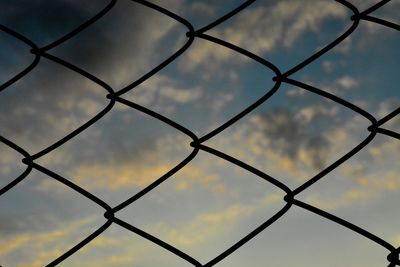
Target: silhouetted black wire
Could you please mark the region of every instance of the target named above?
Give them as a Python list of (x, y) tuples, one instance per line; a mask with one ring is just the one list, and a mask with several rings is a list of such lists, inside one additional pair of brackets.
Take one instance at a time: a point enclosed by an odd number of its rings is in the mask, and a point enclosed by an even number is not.
[[(133, 196), (117, 206), (112, 209), (113, 212), (116, 212), (124, 208), (140, 198), (152, 190), (170, 177), (185, 166), (188, 163), (196, 156), (199, 150), (198, 148), (194, 148), (191, 154), (173, 168), (151, 184)], [(197, 136), (192, 132), (184, 127), (173, 121), (159, 114), (144, 107), (122, 98), (117, 96), (115, 100), (130, 107), (134, 108), (155, 118), (171, 126), (192, 138), (193, 142), (197, 142), (198, 140)], [(111, 95), (107, 95), (108, 98), (115, 98)]]
[[(26, 170), (16, 178), (12, 180), (9, 184), (0, 189), (0, 196), (7, 192), (15, 186), (20, 182), (27, 177), (32, 170), (32, 166), (27, 166)], [(26, 157), (30, 157), (29, 153), (17, 145), (2, 136), (0, 136), (0, 142), (1, 142), (14, 150), (18, 152), (26, 158)]]
[(386, 117), (381, 118), (378, 122), (377, 120), (376, 126), (380, 126), (384, 124), (390, 120), (392, 119), (399, 114), (400, 114), (400, 107), (398, 108), (385, 116)]
[(359, 13), (365, 15), (366, 15), (371, 13), (382, 7), (386, 4), (390, 2), (392, 0), (382, 0), (373, 5), (361, 12)]
[[(178, 50), (168, 58), (152, 70), (131, 84), (123, 88), (116, 92), (116, 96), (120, 96), (125, 93), (136, 87), (168, 65), (186, 51), (186, 49), (193, 43), (194, 37), (190, 36), (185, 44)], [(190, 33), (194, 31), (194, 29), (190, 22), (179, 16), (159, 6), (144, 0), (130, 0), (136, 2), (143, 5), (153, 9), (171, 18), (187, 27)]]
[(97, 14), (84, 23), (79, 26), (75, 29), (62, 37), (43, 47), (39, 49), (42, 51), (40, 52), (44, 52), (49, 50), (65, 42), (81, 32), (97, 21), (106, 14), (113, 8), (117, 1), (118, 0), (111, 0), (109, 4)]
[[(10, 86), (15, 82), (22, 78), (28, 73), (38, 64), (40, 60), (40, 56), (39, 55), (35, 55), (35, 57), (32, 63), (22, 71), (0, 86), (0, 92), (2, 91), (6, 88)], [(37, 47), (32, 41), (16, 32), (3, 25), (0, 24), (0, 30), (8, 34), (21, 41), (29, 46), (33, 49), (38, 49)]]
[[(292, 75), (311, 63), (330, 50), (336, 46), (352, 34), (359, 24), (359, 19), (355, 17), (354, 16), (358, 15), (359, 13), (358, 9), (353, 5), (346, 1), (342, 0), (334, 0), (337, 2), (343, 5), (349, 9), (353, 12), (353, 18), (353, 23), (349, 29), (329, 44), (305, 60), (289, 70), (285, 72), (285, 73), (281, 76), (286, 78)], [(274, 77), (274, 80), (278, 79), (279, 81), (280, 77)]]
[[(275, 85), (264, 95), (255, 102), (249, 106), (229, 120), (222, 125), (200, 138), (199, 137), (199, 142), (201, 143), (206, 141), (218, 134), (242, 118), (255, 109), (267, 100), (280, 88), (281, 82), (279, 81), (275, 81)], [(196, 31), (195, 35), (206, 40), (213, 42), (231, 49), (240, 53), (262, 64), (271, 70), (276, 74), (274, 75), (280, 76), (281, 74), (278, 68), (274, 65), (266, 60), (259, 57), (252, 53), (242, 48), (236, 46), (232, 44), (209, 35), (202, 33), (197, 33)]]
[[(387, 122), (400, 114), (400, 107), (378, 120), (371, 114), (350, 102), (335, 95), (294, 79), (290, 77), (335, 47), (351, 35), (357, 28), (361, 20), (369, 21), (398, 30), (400, 26), (392, 22), (381, 19), (370, 14), (387, 4), (390, 0), (383, 0), (361, 12), (352, 4), (344, 0), (334, 0), (349, 9), (353, 14), (351, 18), (352, 24), (344, 33), (314, 54), (283, 73), (271, 62), (229, 42), (210, 35), (206, 33), (250, 6), (255, 0), (247, 0), (231, 11), (212, 22), (196, 30), (188, 20), (160, 6), (145, 0), (130, 0), (167, 16), (185, 26), (189, 31), (185, 34), (188, 38), (184, 45), (153, 69), (122, 89), (116, 90), (97, 77), (79, 67), (47, 52), (81, 33), (112, 10), (118, 0), (112, 0), (101, 11), (81, 25), (65, 35), (41, 48), (25, 37), (4, 25), (0, 25), (0, 30), (29, 46), (35, 57), (30, 65), (0, 86), (0, 92), (20, 80), (38, 65), (41, 57), (61, 65), (99, 85), (106, 91), (105, 98), (109, 99), (109, 103), (99, 112), (89, 120), (62, 138), (38, 152), (32, 155), (8, 138), (0, 136), (0, 142), (24, 156), (22, 161), (27, 167), (21, 174), (0, 190), (0, 196), (12, 189), (20, 182), (27, 178), (33, 169), (42, 173), (84, 196), (104, 209), (106, 222), (91, 234), (46, 266), (55, 266), (75, 253), (105, 231), (110, 226), (114, 223), (132, 232), (169, 251), (194, 266), (213, 266), (234, 252), (280, 218), (294, 205), (309, 211), (361, 235), (375, 243), (380, 245), (389, 251), (387, 258), (390, 267), (400, 266), (399, 254), (400, 250), (381, 238), (345, 220), (295, 198), (299, 194), (311, 186), (359, 152), (373, 140), (377, 134), (383, 134), (400, 140), (400, 133), (381, 127)], [(200, 150), (227, 161), (257, 176), (285, 192), (284, 200), (286, 204), (275, 214), (216, 257), (203, 264), (181, 250), (150, 234), (116, 217), (116, 213), (132, 204), (178, 172), (197, 156)], [(277, 179), (255, 168), (236, 158), (216, 149), (203, 144), (237, 122), (262, 104), (278, 91), (283, 82), (300, 88), (328, 99), (362, 116), (372, 123), (368, 128), (369, 134), (364, 140), (319, 173), (298, 187), (293, 190)], [(113, 108), (116, 102), (146, 114), (172, 127), (187, 136), (191, 139), (190, 145), (193, 149), (189, 155), (163, 175), (136, 194), (114, 207), (110, 206), (104, 201), (68, 179), (35, 162), (38, 159), (50, 153), (84, 131), (99, 120)], [(275, 82), (272, 88), (256, 101), (224, 123), (201, 137), (197, 137), (191, 130), (156, 112), (126, 99), (121, 96), (130, 91), (157, 73), (179, 57), (191, 46), (195, 38), (200, 38), (232, 50), (249, 58), (263, 65), (274, 73), (273, 81)]]
[(389, 21), (383, 20), (383, 19), (368, 15), (371, 13), (375, 11), (380, 8), (392, 0), (383, 0), (379, 2), (367, 9), (357, 15), (359, 19), (363, 19), (364, 20), (369, 21), (383, 25), (387, 27), (394, 28), (392, 29), (400, 30), (400, 25), (394, 23)]
[(219, 18), (213, 22), (197, 30), (196, 29), (196, 33), (203, 33), (215, 27), (234, 16), (255, 2), (257, 0), (247, 0), (241, 5), (229, 12), (223, 16)]
[(124, 221), (117, 218), (112, 218), (113, 222), (114, 222), (119, 225), (126, 229), (127, 229), (160, 246), (164, 248), (195, 266), (203, 266), (202, 264), (192, 257), (173, 246), (144, 231)]
[[(63, 138), (59, 140), (53, 144), (39, 152), (31, 156), (30, 160), (35, 160), (49, 153), (55, 149), (59, 147), (85, 130), (100, 119), (111, 110), (115, 103), (115, 101), (111, 98), (109, 104), (101, 111), (93, 117), (88, 121)], [(66, 67), (85, 77), (104, 88), (109, 94), (113, 94), (114, 92), (111, 87), (104, 82), (100, 80), (100, 79), (77, 67), (57, 57), (51, 55), (45, 52), (37, 51), (32, 51), (33, 53), (40, 52), (41, 56), (51, 60), (54, 62)]]
[[(372, 141), (376, 134), (376, 133), (371, 131), (371, 132), (364, 141), (363, 141), (336, 161), (309, 180), (294, 190), (292, 194), (296, 195), (303, 191), (315, 183), (344, 162), (346, 161), (357, 153), (369, 143)], [(353, 104), (345, 100), (334, 95), (324, 91), (298, 81), (287, 78), (283, 78), (282, 81), (299, 87), (314, 93), (332, 100), (356, 112), (371, 121), (373, 125), (377, 122), (375, 118), (372, 115)]]

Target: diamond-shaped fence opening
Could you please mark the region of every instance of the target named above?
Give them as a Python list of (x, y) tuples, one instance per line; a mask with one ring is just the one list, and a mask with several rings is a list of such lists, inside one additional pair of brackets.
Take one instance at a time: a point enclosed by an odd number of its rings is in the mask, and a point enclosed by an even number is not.
[[(104, 98), (104, 104), (98, 113), (76, 127), (58, 141), (51, 142), (43, 149), (30, 154), (29, 149), (14, 141), (13, 136), (0, 136), (0, 141), (24, 157), (22, 163), (27, 167), (15, 179), (5, 185), (1, 184), (0, 194), (2, 198), (7, 197), (7, 193), (15, 187), (20, 187), (22, 182), (32, 176), (32, 171), (41, 173), (59, 184), (75, 191), (104, 210), (104, 224), (70, 248), (57, 254), (47, 266), (56, 266), (91, 243), (96, 245), (96, 239), (101, 240), (103, 232), (113, 226), (117, 226), (127, 232), (131, 232), (174, 254), (194, 266), (213, 266), (222, 261), (269, 227), (279, 222), (293, 206), (313, 213), (319, 217), (362, 236), (374, 244), (387, 250), (387, 258), (382, 260), (382, 265), (386, 262), (388, 267), (400, 266), (399, 254), (400, 249), (390, 242), (362, 228), (323, 209), (298, 199), (297, 195), (308, 189), (362, 150), (367, 148), (371, 141), (378, 135), (385, 135), (389, 138), (400, 139), (399, 133), (384, 126), (400, 113), (400, 108), (390, 110), (378, 119), (359, 106), (344, 99), (338, 94), (326, 91), (314, 85), (292, 78), (297, 73), (348, 39), (364, 21), (393, 30), (400, 30), (400, 25), (374, 15), (374, 11), (384, 8), (390, 0), (383, 0), (360, 11), (356, 6), (344, 0), (336, 0), (334, 5), (340, 5), (352, 14), (348, 21), (348, 26), (341, 35), (311, 55), (305, 55), (305, 59), (289, 69), (279, 69), (271, 60), (259, 56), (239, 46), (224, 40), (222, 36), (216, 37), (212, 35), (212, 30), (224, 22), (246, 10), (256, 0), (248, 0), (219, 18), (200, 28), (194, 28), (188, 20), (150, 1), (142, 0), (125, 1), (123, 4), (141, 5), (143, 9), (148, 9), (181, 25), (188, 30), (185, 35), (180, 37), (184, 42), (171, 54), (150, 71), (132, 80), (130, 84), (120, 87), (113, 87), (86, 69), (52, 53), (56, 48), (85, 34), (85, 30), (94, 27), (123, 0), (111, 0), (101, 11), (84, 23), (58, 39), (48, 42), (43, 46), (36, 43), (7, 25), (0, 25), (0, 31), (25, 45), (32, 54), (32, 64), (22, 67), (20, 72), (8, 78), (0, 88), (2, 95), (9, 90), (18, 90), (12, 86), (23, 81), (47, 60), (80, 75), (101, 87)], [(224, 249), (221, 253), (208, 261), (202, 263), (184, 250), (179, 249), (166, 241), (120, 218), (118, 214), (167, 180), (172, 178), (198, 155), (199, 151), (210, 157), (217, 157), (243, 169), (282, 191), (285, 195), (282, 200), (283, 207), (270, 217), (264, 219), (262, 223)], [(223, 136), (225, 131), (262, 104), (267, 103), (284, 83), (328, 99), (338, 105), (345, 107), (365, 118), (371, 125), (365, 128), (366, 137), (357, 144), (348, 148), (347, 152), (296, 188), (289, 188), (286, 184), (264, 172), (237, 158), (204, 143), (218, 136)], [(55, 150), (96, 124), (100, 120), (106, 120), (105, 115), (118, 106), (140, 112), (174, 128), (188, 138), (186, 145), (191, 151), (187, 157), (181, 159), (173, 168), (166, 170), (157, 178), (117, 205), (112, 206), (97, 196), (87, 191), (71, 180), (37, 162), (43, 157), (49, 155)], [(194, 41), (200, 39), (204, 42), (210, 42), (215, 46), (222, 46), (224, 50), (228, 49), (230, 54), (241, 55), (262, 65), (268, 74), (273, 73), (271, 88), (266, 88), (263, 96), (205, 134), (200, 135), (153, 109), (136, 103), (134, 98), (126, 99), (125, 94), (134, 89), (173, 62), (190, 48)], [(110, 40), (120, 44), (126, 46), (123, 40)], [(21, 98), (25, 98), (23, 92), (18, 92)], [(108, 72), (112, 73), (113, 69), (109, 67)], [(268, 28), (264, 33), (268, 36)], [(97, 56), (102, 57), (100, 52)]]
[[(280, 200), (284, 197), (284, 192), (262, 179), (256, 179), (252, 173), (233, 164), (204, 152), (200, 152), (197, 156), (169, 179), (135, 203), (118, 212), (118, 217), (134, 225), (144, 229), (148, 232), (202, 260), (208, 260), (222, 252), (231, 244), (247, 234), (281, 209), (286, 204)], [(246, 191), (245, 195), (237, 194), (242, 190)], [(154, 211), (150, 214), (148, 210)]]

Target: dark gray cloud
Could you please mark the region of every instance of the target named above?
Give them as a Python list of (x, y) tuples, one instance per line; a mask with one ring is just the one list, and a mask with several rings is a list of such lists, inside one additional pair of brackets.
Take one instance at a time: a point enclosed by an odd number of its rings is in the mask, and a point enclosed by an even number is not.
[(326, 164), (331, 147), (331, 143), (320, 129), (328, 130), (325, 128), (321, 128), (319, 124), (321, 120), (327, 119), (328, 115), (319, 114), (310, 120), (288, 108), (277, 108), (261, 114), (261, 116), (264, 132), (266, 136), (271, 143), (271, 147), (286, 156), (295, 161), (299, 159), (299, 155), (300, 149), (305, 149), (311, 158), (312, 160), (312, 167), (318, 170), (323, 168)]
[(54, 0), (50, 1), (44, 0), (7, 0), (1, 2), (0, 17), (0, 23), (1, 23), (27, 36), (40, 45), (60, 37), (81, 24), (99, 11), (109, 1), (103, 0), (98, 1), (96, 0), (83, 1), (73, 0)]
[(314, 168), (317, 169), (322, 169), (325, 165), (326, 167), (326, 161), (328, 157), (330, 150), (331, 143), (329, 142), (325, 136), (320, 135), (318, 136), (312, 136), (306, 141), (305, 145), (306, 149), (313, 161), (312, 162)]
[[(73, 102), (77, 103), (80, 97), (92, 97), (91, 92), (84, 92), (87, 88), (86, 79), (65, 68), (43, 59), (38, 66), (26, 76), (1, 93), (0, 104), (0, 114), (1, 134), (20, 143), (28, 149), (36, 150), (46, 142), (51, 142), (61, 137), (60, 128), (68, 121), (78, 121), (82, 123), (88, 116), (82, 116), (81, 112), (74, 105), (70, 105), (70, 110), (66, 107)], [(0, 11), (0, 22), (31, 39), (40, 46), (47, 44), (69, 32), (99, 11), (108, 1), (87, 1), (63, 0), (50, 1), (38, 0), (18, 0), (14, 1), (2, 1)], [(13, 68), (21, 70), (28, 65), (33, 58), (29, 53), (29, 47), (24, 46), (25, 52), (20, 46), (18, 51), (13, 51), (10, 45), (0, 43), (1, 51), (12, 51), (8, 56), (4, 53), (3, 57), (7, 58)], [(2, 82), (11, 78), (2, 76)], [(21, 53), (25, 58), (21, 59)], [(96, 87), (93, 83), (90, 87)]]
[[(22, 79), (1, 93), (0, 102), (0, 133), (22, 145), (27, 149), (34, 152), (46, 145), (55, 141), (73, 130), (93, 116), (108, 103), (105, 90), (83, 77), (42, 57), (40, 65)], [(161, 60), (153, 56), (153, 50), (163, 46), (157, 43), (171, 28), (173, 24), (172, 20), (138, 4), (128, 1), (120, 1), (106, 16), (77, 36), (49, 52), (80, 67), (97, 76), (118, 89), (132, 82)], [(0, 5), (0, 22), (29, 37), (40, 46), (50, 43), (84, 22), (106, 6), (110, 1), (100, 1), (56, 0), (52, 1), (36, 0), (19, 0), (15, 1), (2, 1)], [(2, 54), (8, 61), (21, 66), (13, 66), (17, 69), (27, 66), (33, 56), (25, 52), (24, 60), (14, 58), (16, 53)], [(7, 51), (11, 46), (0, 43), (0, 50)], [(1, 77), (4, 82), (11, 77)], [(160, 57), (165, 57), (163, 53)]]
[(294, 118), (295, 113), (290, 110), (281, 108), (272, 111), (264, 113), (261, 117), (263, 120), (265, 133), (268, 138), (272, 140), (272, 144), (275, 148), (279, 148), (284, 154), (292, 158), (297, 158), (297, 154), (301, 144), (303, 143), (306, 138), (306, 134), (305, 129), (301, 124), (302, 123)]
[(11, 235), (15, 233), (17, 233), (23, 231), (24, 227), (23, 226), (21, 227), (20, 223), (18, 223), (20, 218), (17, 218), (9, 216), (0, 216), (0, 234), (3, 236)]
[[(152, 123), (154, 119), (142, 118), (133, 112), (128, 115), (133, 119), (128, 127), (123, 118), (127, 114), (119, 113), (114, 113), (105, 120), (98, 122), (95, 129), (91, 128), (86, 131), (84, 136), (78, 136), (62, 147), (58, 149), (65, 161), (65, 166), (67, 169), (82, 165), (98, 164), (115, 165), (130, 163), (136, 161), (140, 162), (141, 158), (149, 152), (156, 150), (156, 140), (165, 130), (157, 124)], [(139, 124), (142, 129), (139, 131), (147, 131), (147, 135), (138, 134), (138, 130)], [(158, 128), (157, 133), (152, 133), (151, 128)], [(57, 163), (55, 167), (59, 168), (61, 163)], [(53, 153), (46, 157), (52, 157)], [(57, 154), (57, 151), (53, 152)]]
[(18, 215), (14, 215), (0, 216), (0, 233), (2, 237), (12, 236), (12, 235), (20, 233), (34, 233), (38, 231), (42, 231), (49, 227), (59, 224), (61, 218), (51, 218), (45, 214), (29, 215), (24, 214), (19, 216)]
[[(81, 67), (115, 85), (120, 86), (122, 81), (115, 82), (115, 78), (122, 70), (131, 74), (130, 82), (134, 81), (140, 69), (146, 70), (150, 66), (144, 63), (151, 62), (153, 48), (157, 47), (158, 38), (167, 32), (174, 23), (172, 19), (139, 4), (129, 1), (120, 1), (103, 17), (82, 32), (66, 42), (50, 51), (63, 58)], [(111, 2), (104, 0), (100, 1), (94, 0), (87, 1), (69, 0), (57, 0), (51, 1), (37, 0), (31, 1), (23, 0), (7, 1), (1, 4), (0, 22), (32, 39), (39, 46), (44, 46), (61, 37), (92, 17)]]
[(99, 96), (105, 91), (95, 84), (87, 83), (86, 79), (72, 72), (53, 63), (48, 62), (44, 62), (21, 80), (17, 82), (1, 93), (0, 102), (0, 133), (6, 137), (18, 142), (28, 150), (36, 150), (47, 142), (52, 142), (71, 131), (86, 121), (91, 116), (93, 116), (97, 109), (89, 110), (87, 106), (82, 106), (85, 100), (91, 99), (100, 103)]

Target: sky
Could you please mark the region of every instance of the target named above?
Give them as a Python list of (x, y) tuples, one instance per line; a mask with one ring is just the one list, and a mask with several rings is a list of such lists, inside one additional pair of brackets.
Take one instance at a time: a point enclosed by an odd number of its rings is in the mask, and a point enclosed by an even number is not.
[[(205, 265), (284, 207), (284, 192), (261, 178), (229, 162), (201, 150), (192, 161), (152, 191), (117, 213), (117, 217), (176, 247)], [(279, 180), (293, 190), (326, 168), (366, 138), (370, 122), (350, 109), (298, 87), (283, 83), (272, 97), (232, 126), (203, 143), (236, 158)], [(104, 117), (77, 136), (35, 161), (92, 193), (113, 207), (134, 195), (167, 172), (191, 153), (190, 138), (172, 127), (142, 112), (118, 103)], [(195, 38), (193, 44), (176, 60), (122, 97), (157, 112), (189, 129), (200, 137), (214, 130), (271, 90), (275, 73), (259, 63), (237, 52), (200, 38)], [(104, 209), (68, 187), (34, 169), (28, 177), (0, 197), (0, 266), (5, 267), (33, 267), (46, 266), (105, 223)], [(97, 77), (116, 90), (122, 89), (155, 67), (187, 42), (187, 27), (160, 13), (133, 1), (119, 0), (105, 16), (73, 38), (47, 52), (73, 64)], [(0, 92), (0, 135), (19, 145), (31, 154), (41, 151), (88, 121), (108, 105), (107, 92), (98, 84), (46, 58), (41, 58), (39, 64), (22, 79)], [(351, 10), (332, 0), (258, 0), (244, 10), (206, 33), (243, 48), (277, 66), (284, 73), (342, 35), (351, 25)], [(342, 218), (371, 232), (396, 247), (400, 246), (400, 164), (400, 140), (379, 133), (369, 145), (309, 188), (299, 194), (296, 198)], [(214, 266), (223, 267), (311, 267), (366, 267), (387, 266), (387, 250), (359, 234), (297, 206), (292, 206), (286, 214), (231, 255)], [(399, 31), (363, 20), (354, 33), (337, 46), (290, 77), (345, 99), (381, 119), (400, 106), (398, 72), (400, 68)], [(40, 48), (63, 36), (96, 14), (108, 4), (107, 0), (2, 0), (0, 4), (0, 23), (25, 36)], [(193, 266), (168, 251), (114, 223), (93, 241), (57, 266), (116, 267)], [(150, 0), (186, 19), (198, 30), (240, 5), (243, 1)], [(28, 66), (34, 59), (30, 47), (0, 30), (0, 85)], [(8, 184), (25, 170), (22, 155), (0, 142), (0, 189)], [(371, 15), (399, 24), (400, 1), (392, 0)], [(398, 116), (381, 126), (399, 133), (400, 121)], [(351, 0), (361, 12), (378, 1)]]

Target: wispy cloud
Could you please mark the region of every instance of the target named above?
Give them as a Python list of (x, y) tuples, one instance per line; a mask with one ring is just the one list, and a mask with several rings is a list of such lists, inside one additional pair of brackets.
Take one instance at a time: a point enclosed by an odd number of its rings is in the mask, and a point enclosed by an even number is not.
[[(336, 95), (344, 95), (347, 91), (355, 90), (359, 88), (361, 83), (361, 79), (347, 75), (345, 75), (331, 81), (312, 82), (307, 77), (304, 82), (306, 83)], [(307, 96), (306, 90), (301, 88), (294, 88), (287, 91), (286, 94), (289, 97), (295, 98)], [(330, 68), (332, 67), (330, 63), (328, 63)]]
[[(187, 156), (191, 151), (187, 149), (189, 142), (184, 136), (176, 135), (166, 134), (161, 137), (154, 139), (154, 144), (141, 147), (137, 149), (127, 147), (128, 145), (123, 142), (118, 145), (112, 145), (104, 147), (111, 153), (107, 156), (103, 156), (99, 157), (95, 155), (81, 158), (76, 154), (78, 151), (75, 146), (67, 149), (58, 151), (53, 157), (43, 159), (40, 162), (46, 166), (64, 166), (58, 168), (64, 176), (81, 186), (89, 190), (97, 190), (112, 192), (129, 188), (143, 188), (164, 175), (174, 167)], [(222, 193), (227, 191), (225, 184), (221, 178), (221, 168), (215, 171), (215, 163), (205, 160), (196, 160), (195, 162), (191, 162), (171, 177), (175, 190), (182, 192), (190, 189), (195, 186), (200, 186), (214, 193)], [(41, 182), (37, 189), (43, 192), (55, 190), (64, 186), (46, 179)]]
[[(90, 218), (86, 218), (69, 223), (62, 228), (34, 233), (23, 233), (12, 235), (0, 241), (0, 254), (3, 259), (3, 263), (8, 264), (11, 266), (26, 267), (37, 267), (46, 265), (56, 258), (60, 256), (74, 244), (81, 239), (80, 234), (84, 233), (86, 229), (92, 225), (94, 221)], [(20, 255), (17, 262), (13, 260), (9, 262), (12, 258), (11, 254), (15, 255), (16, 252)]]
[(135, 102), (148, 107), (156, 111), (169, 115), (175, 112), (178, 106), (192, 104), (200, 101), (203, 95), (204, 91), (200, 86), (193, 87), (189, 87), (183, 82), (164, 75), (158, 75), (146, 81), (137, 88), (131, 92), (127, 93), (124, 97)]
[[(319, 32), (321, 23), (328, 18), (337, 18), (341, 19), (345, 17), (347, 12), (343, 6), (333, 2), (286, 0), (277, 3), (267, 8), (248, 8), (236, 16), (231, 26), (214, 29), (209, 33), (214, 35), (240, 46), (248, 49), (254, 53), (261, 55), (274, 49), (281, 45), (288, 47), (292, 47), (295, 42), (307, 31)], [(237, 57), (229, 50), (220, 46), (206, 42), (197, 42), (188, 53), (189, 60), (182, 62), (182, 70), (193, 70), (207, 63), (208, 68), (214, 64), (229, 61), (235, 61)]]
[(330, 210), (335, 210), (350, 207), (365, 202), (381, 200), (390, 195), (395, 194), (400, 191), (400, 182), (399, 169), (395, 160), (400, 148), (397, 140), (384, 138), (383, 140), (379, 138), (353, 158), (350, 162), (346, 163), (338, 168), (330, 175), (326, 179), (340, 179), (347, 184), (346, 188), (340, 188), (339, 184), (336, 189), (336, 193), (332, 192), (328, 194), (324, 195), (321, 190), (324, 190), (323, 181), (319, 192), (312, 192), (304, 198), (306, 201), (323, 209)]
[(232, 206), (225, 210), (214, 213), (207, 213), (201, 214), (190, 222), (177, 229), (162, 223), (149, 227), (150, 230), (159, 236), (163, 236), (167, 242), (178, 245), (178, 246), (187, 248), (201, 245), (222, 235), (223, 235), (232, 228), (239, 218), (250, 216), (255, 209), (252, 207), (248, 207), (238, 204)]
[(277, 193), (273, 193), (258, 199), (251, 204), (237, 203), (232, 204), (221, 210), (201, 213), (190, 220), (180, 224), (180, 228), (176, 228), (165, 223), (159, 223), (152, 225), (148, 225), (147, 228), (158, 236), (160, 236), (165, 240), (182, 248), (189, 249), (197, 247), (200, 248), (207, 243), (208, 244), (218, 239), (225, 238), (238, 228), (242, 222), (250, 219), (262, 210), (278, 203), (282, 200), (282, 195)]

